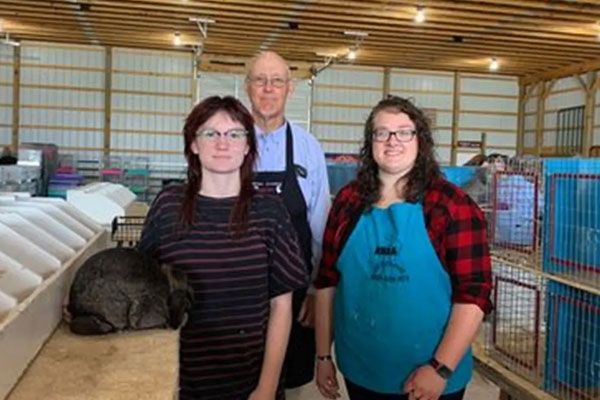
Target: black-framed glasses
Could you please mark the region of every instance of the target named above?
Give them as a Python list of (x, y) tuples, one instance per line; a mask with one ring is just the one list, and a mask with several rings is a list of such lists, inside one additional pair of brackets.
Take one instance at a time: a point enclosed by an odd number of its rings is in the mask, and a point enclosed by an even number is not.
[(277, 88), (283, 88), (289, 81), (289, 79), (278, 77), (268, 78), (264, 76), (247, 76), (245, 80), (255, 87), (265, 87), (270, 83), (271, 86)]
[(225, 132), (220, 132), (214, 129), (208, 128), (197, 130), (196, 137), (203, 140), (216, 142), (219, 138), (223, 138), (231, 142), (242, 142), (247, 137), (248, 133), (245, 129), (239, 128), (234, 128), (229, 130)]
[(396, 131), (391, 131), (383, 129), (377, 129), (372, 134), (373, 140), (377, 142), (386, 142), (390, 140), (391, 136), (395, 136), (395, 139), (403, 143), (410, 142), (416, 134), (416, 131), (413, 129), (400, 129)]

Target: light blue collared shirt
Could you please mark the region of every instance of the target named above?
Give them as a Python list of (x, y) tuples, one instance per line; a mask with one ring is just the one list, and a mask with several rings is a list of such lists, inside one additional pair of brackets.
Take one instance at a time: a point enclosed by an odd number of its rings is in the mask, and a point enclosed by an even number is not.
[[(297, 176), (300, 188), (307, 205), (307, 216), (312, 235), (312, 245), (313, 279), (318, 270), (322, 252), (322, 244), (323, 234), (330, 206), (330, 194), (326, 164), (324, 153), (320, 144), (316, 138), (298, 126), (290, 123), (293, 137), (293, 143), (294, 163), (305, 168), (307, 172), (306, 178)], [(267, 134), (259, 127), (255, 126), (259, 156), (256, 164), (257, 172), (272, 171), (285, 171), (286, 157), (286, 122), (284, 124), (272, 132)]]

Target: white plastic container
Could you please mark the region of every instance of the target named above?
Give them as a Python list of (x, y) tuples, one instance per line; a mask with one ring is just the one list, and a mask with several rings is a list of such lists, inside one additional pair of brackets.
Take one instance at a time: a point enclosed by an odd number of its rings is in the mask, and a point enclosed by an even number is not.
[(23, 266), (15, 260), (0, 252), (0, 269), (4, 270), (5, 269), (19, 269), (23, 268)]
[(136, 200), (136, 195), (128, 189), (122, 185), (105, 182), (99, 182), (73, 189), (67, 190), (67, 201), (81, 211), (86, 214), (108, 231), (115, 216), (125, 216), (127, 208)]
[(47, 277), (57, 270), (61, 267), (61, 261), (35, 244), (0, 222), (0, 236), (2, 239), (0, 242), (0, 252), (11, 258), (28, 269), (43, 277)]
[(86, 240), (65, 226), (59, 221), (45, 213), (45, 211), (31, 207), (15, 206), (0, 206), (0, 212), (10, 212), (18, 214), (32, 223), (36, 226), (42, 229), (54, 237), (65, 245), (75, 250), (82, 248), (85, 244)]
[[(84, 261), (92, 255), (106, 247), (107, 243), (107, 233), (102, 231), (86, 242), (85, 246), (77, 252), (75, 256), (49, 277), (42, 282), (40, 286), (22, 301), (16, 303), (12, 297), (7, 295), (0, 300), (0, 309), (4, 310), (4, 316), (0, 318), (0, 399), (5, 398), (11, 390), (62, 319), (63, 305), (75, 273)], [(0, 237), (5, 238), (1, 232)]]
[(94, 236), (94, 232), (62, 210), (55, 204), (40, 202), (35, 202), (27, 201), (27, 199), (20, 199), (14, 203), (19, 206), (35, 208), (43, 211), (48, 215), (61, 222), (64, 226), (68, 228), (84, 239), (88, 239)]
[(14, 298), (19, 302), (24, 300), (28, 296), (42, 283), (42, 278), (36, 274), (27, 269), (15, 269), (2, 271), (2, 267), (0, 265), (0, 291)]
[(34, 197), (18, 197), (18, 201), (25, 201), (39, 203), (47, 203), (55, 205), (60, 208), (60, 209), (85, 226), (89, 229), (96, 233), (101, 231), (103, 228), (87, 215), (76, 208), (65, 200), (60, 198)]
[(14, 213), (4, 213), (0, 212), (0, 222), (9, 227), (16, 232), (26, 238), (57, 258), (63, 263), (74, 256), (76, 253), (73, 249), (63, 244), (54, 237), (42, 229), (36, 226), (18, 214)]
[(3, 320), (16, 305), (16, 299), (0, 291), (0, 323)]

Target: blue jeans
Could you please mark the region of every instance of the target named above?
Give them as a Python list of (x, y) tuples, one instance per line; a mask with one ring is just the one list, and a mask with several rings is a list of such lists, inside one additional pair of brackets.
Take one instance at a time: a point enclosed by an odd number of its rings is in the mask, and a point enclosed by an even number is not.
[[(345, 379), (346, 386), (350, 399), (351, 400), (408, 400), (408, 394), (385, 394), (371, 391), (353, 383), (347, 379)], [(462, 400), (465, 392), (465, 388), (460, 391), (444, 395), (443, 394), (438, 400)]]

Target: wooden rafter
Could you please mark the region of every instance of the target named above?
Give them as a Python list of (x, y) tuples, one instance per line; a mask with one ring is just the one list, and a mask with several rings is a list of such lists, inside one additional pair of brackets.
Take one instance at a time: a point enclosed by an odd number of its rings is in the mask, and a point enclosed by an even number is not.
[[(180, 32), (184, 44), (193, 45), (203, 41), (203, 55), (213, 57), (221, 56), (245, 59), (263, 48), (276, 50), (289, 60), (313, 63), (323, 59), (315, 53), (337, 54), (341, 57), (354, 42), (342, 32), (349, 30), (366, 31), (369, 35), (362, 45), (356, 64), (375, 66), (487, 73), (491, 57), (496, 57), (501, 63), (500, 74), (523, 76), (523, 85), (529, 85), (538, 81), (581, 72), (581, 65), (589, 70), (600, 66), (600, 48), (597, 37), (600, 30), (600, 1), (476, 0), (380, 0), (376, 1), (342, 0), (206, 0), (78, 0), (0, 0), (0, 16), (4, 27), (15, 39), (65, 43), (173, 50), (173, 32)], [(209, 26), (208, 36), (205, 40), (189, 17), (207, 17), (217, 21)], [(426, 7), (427, 21), (418, 25), (412, 20), (418, 5)]]

